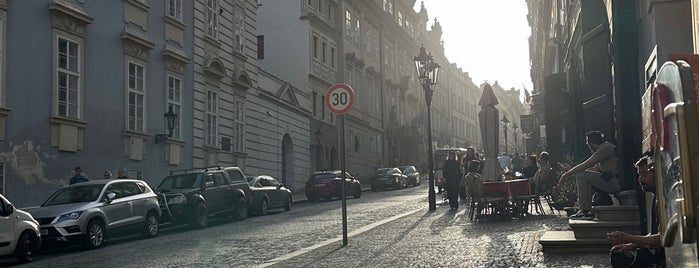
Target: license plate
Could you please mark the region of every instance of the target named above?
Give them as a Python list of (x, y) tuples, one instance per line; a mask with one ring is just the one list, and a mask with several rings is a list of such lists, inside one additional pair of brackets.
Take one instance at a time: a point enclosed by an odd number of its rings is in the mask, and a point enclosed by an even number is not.
[(323, 187), (326, 185), (324, 184), (315, 184), (316, 187)]
[(48, 235), (49, 233), (50, 232), (46, 229), (41, 229), (40, 231), (41, 235)]

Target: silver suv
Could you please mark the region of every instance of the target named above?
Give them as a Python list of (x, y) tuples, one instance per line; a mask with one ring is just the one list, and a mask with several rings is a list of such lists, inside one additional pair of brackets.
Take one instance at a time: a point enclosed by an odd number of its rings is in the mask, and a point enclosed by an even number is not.
[(154, 237), (158, 234), (160, 213), (157, 195), (152, 190), (146, 182), (140, 180), (122, 179), (114, 180), (96, 180), (65, 186), (59, 189), (53, 194), (38, 208), (30, 211), (40, 224), (43, 240), (83, 242), (87, 248), (97, 248), (102, 246), (105, 241), (106, 234), (112, 235), (120, 231), (128, 234), (139, 231), (147, 237)]
[(23, 263), (30, 262), (33, 258), (41, 246), (41, 242), (38, 222), (28, 213), (14, 207), (5, 197), (0, 194), (0, 257), (13, 254), (17, 258), (18, 262)]

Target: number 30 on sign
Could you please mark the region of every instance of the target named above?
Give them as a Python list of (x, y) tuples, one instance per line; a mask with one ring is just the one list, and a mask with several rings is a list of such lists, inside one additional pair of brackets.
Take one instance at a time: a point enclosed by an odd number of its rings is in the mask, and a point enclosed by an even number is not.
[(325, 103), (329, 110), (333, 113), (337, 115), (344, 114), (351, 110), (355, 99), (354, 95), (354, 91), (349, 85), (342, 83), (338, 83), (340, 84), (335, 84), (330, 87), (325, 97)]

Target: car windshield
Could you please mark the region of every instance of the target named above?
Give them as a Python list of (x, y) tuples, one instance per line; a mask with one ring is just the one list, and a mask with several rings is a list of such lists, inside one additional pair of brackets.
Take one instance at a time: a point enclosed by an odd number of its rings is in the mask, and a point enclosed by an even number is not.
[(198, 188), (201, 184), (201, 178), (200, 174), (196, 173), (192, 173), (190, 174), (186, 174), (172, 175), (165, 178), (163, 180), (158, 187), (158, 191), (165, 192), (170, 191), (174, 189), (189, 189)]
[(105, 184), (92, 184), (90, 185), (86, 185), (74, 186), (62, 188), (57, 191), (52, 195), (47, 200), (42, 206), (48, 206), (64, 204), (75, 203), (88, 202), (92, 202), (97, 200)]
[(322, 174), (317, 174), (312, 177), (312, 179), (317, 180), (329, 179), (333, 179), (337, 177), (335, 174), (331, 174), (326, 173)]
[(401, 166), (403, 167), (398, 167), (403, 173), (407, 173), (409, 170), (411, 166)]

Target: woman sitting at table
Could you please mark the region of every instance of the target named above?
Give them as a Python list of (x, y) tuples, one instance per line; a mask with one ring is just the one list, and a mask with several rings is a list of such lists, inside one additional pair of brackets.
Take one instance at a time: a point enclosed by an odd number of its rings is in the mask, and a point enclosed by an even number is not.
[(474, 160), (468, 162), (468, 173), (464, 176), (463, 180), (469, 195), (474, 201), (480, 201), (484, 198), (483, 183), (481, 175), (479, 174), (480, 166), (480, 161)]

